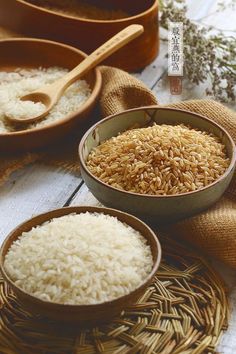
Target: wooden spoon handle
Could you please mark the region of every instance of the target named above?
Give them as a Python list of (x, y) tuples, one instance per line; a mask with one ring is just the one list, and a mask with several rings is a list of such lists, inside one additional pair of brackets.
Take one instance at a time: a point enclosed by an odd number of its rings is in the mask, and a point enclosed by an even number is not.
[(134, 24), (127, 27), (123, 30), (118, 33), (98, 48), (91, 54), (87, 57), (77, 66), (71, 71), (56, 82), (57, 87), (64, 91), (65, 89), (82, 76), (87, 72), (93, 68), (99, 63), (116, 51), (135, 38), (141, 34), (144, 30), (143, 26), (136, 24)]

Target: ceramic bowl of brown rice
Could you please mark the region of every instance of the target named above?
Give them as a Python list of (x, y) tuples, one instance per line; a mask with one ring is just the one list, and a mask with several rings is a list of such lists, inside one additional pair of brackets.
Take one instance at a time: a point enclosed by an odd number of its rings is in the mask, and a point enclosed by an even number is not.
[(161, 247), (156, 234), (143, 222), (135, 217), (123, 212), (113, 209), (81, 206), (83, 207), (69, 207), (55, 210), (36, 216), (20, 225), (7, 236), (0, 250), (0, 266), (3, 277), (25, 309), (30, 312), (55, 320), (87, 325), (105, 321), (119, 314), (125, 309), (136, 302), (153, 280), (159, 266), (161, 257)]
[(138, 216), (158, 223), (175, 221), (198, 213), (210, 207), (221, 197), (231, 181), (234, 172), (236, 156), (235, 145), (229, 134), (219, 125), (207, 118), (200, 115), (182, 110), (154, 106), (128, 110), (108, 117), (97, 123), (86, 132), (79, 145), (79, 156), (82, 176), (87, 186), (95, 197), (104, 205), (122, 210)]

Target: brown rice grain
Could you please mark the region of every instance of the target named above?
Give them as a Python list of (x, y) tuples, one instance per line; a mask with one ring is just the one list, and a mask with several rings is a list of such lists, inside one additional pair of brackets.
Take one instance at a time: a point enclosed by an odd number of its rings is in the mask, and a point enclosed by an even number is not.
[(229, 165), (229, 160), (226, 153), (225, 147), (222, 143), (219, 138), (207, 132), (202, 131), (183, 125), (172, 126), (163, 124), (164, 125), (155, 125), (145, 128), (138, 128), (124, 132), (104, 142), (100, 145), (92, 150), (87, 159), (87, 166), (91, 173), (99, 179), (112, 186), (120, 189), (136, 193), (156, 195), (170, 195), (194, 191), (202, 188), (212, 183), (220, 177), (225, 171)]

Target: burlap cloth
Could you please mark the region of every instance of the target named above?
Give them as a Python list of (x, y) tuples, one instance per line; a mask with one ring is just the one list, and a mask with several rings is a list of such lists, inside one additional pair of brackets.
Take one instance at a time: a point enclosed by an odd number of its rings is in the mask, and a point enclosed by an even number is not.
[[(235, 173), (232, 183), (220, 201), (207, 211), (178, 223), (169, 227), (167, 231), (175, 238), (179, 237), (186, 240), (199, 247), (211, 256), (215, 257), (236, 269), (236, 175)], [(142, 106), (157, 104), (157, 100), (151, 91), (147, 88), (139, 81), (130, 75), (118, 69), (104, 66), (101, 69), (103, 81), (102, 91), (100, 101), (101, 118), (126, 109)], [(79, 171), (79, 167), (77, 157), (78, 138), (75, 142), (69, 145), (62, 146), (60, 150), (53, 149), (38, 153), (21, 154), (17, 156), (0, 157), (0, 184), (3, 184), (12, 172), (30, 163), (37, 161), (58, 165), (70, 170), (72, 173)], [(165, 106), (183, 109), (201, 114), (215, 121), (225, 128), (236, 142), (236, 114), (219, 103), (209, 100), (191, 100)], [(0, 37), (6, 37), (10, 33), (5, 33), (0, 29)]]

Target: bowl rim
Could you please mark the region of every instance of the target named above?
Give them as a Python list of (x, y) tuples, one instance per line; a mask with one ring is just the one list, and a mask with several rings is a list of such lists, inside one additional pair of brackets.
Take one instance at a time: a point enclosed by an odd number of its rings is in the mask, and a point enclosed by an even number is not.
[[(82, 168), (89, 176), (91, 178), (99, 184), (105, 187), (125, 195), (129, 195), (144, 198), (177, 198), (183, 196), (193, 195), (211, 188), (226, 177), (235, 167), (236, 161), (236, 146), (232, 138), (228, 132), (221, 126), (217, 123), (210, 119), (202, 115), (182, 109), (163, 107), (156, 105), (152, 105), (150, 106), (145, 106), (131, 109), (120, 112), (109, 116), (103, 119), (96, 123), (91, 127), (87, 130), (81, 139), (78, 147), (79, 163)], [(175, 112), (180, 112), (187, 113), (196, 117), (204, 120), (215, 126), (223, 132), (227, 137), (231, 145), (232, 151), (232, 156), (229, 165), (223, 175), (222, 175), (216, 180), (212, 183), (200, 189), (194, 191), (182, 193), (171, 195), (155, 195), (136, 193), (118, 189), (118, 188), (111, 186), (100, 180), (90, 172), (85, 163), (82, 153), (83, 147), (87, 138), (89, 134), (93, 131), (101, 124), (107, 121), (116, 118), (122, 115), (130, 112), (153, 110), (151, 109), (168, 111)]]
[[(0, 270), (4, 279), (13, 290), (30, 300), (40, 305), (50, 306), (52, 310), (53, 308), (62, 310), (67, 308), (74, 309), (79, 308), (82, 310), (95, 310), (101, 308), (106, 305), (114, 305), (134, 295), (142, 289), (145, 289), (150, 283), (154, 277), (160, 265), (162, 254), (161, 244), (157, 235), (147, 224), (140, 219), (128, 213), (112, 208), (101, 207), (85, 206), (70, 206), (51, 210), (47, 212), (39, 214), (26, 220), (13, 229), (7, 236), (1, 246), (0, 251)], [(114, 213), (118, 220), (120, 215), (125, 215), (130, 219), (132, 219), (145, 228), (155, 243), (156, 243), (157, 251), (156, 261), (153, 260), (152, 270), (140, 285), (135, 289), (127, 294), (111, 300), (100, 303), (79, 305), (73, 304), (62, 304), (62, 303), (46, 301), (28, 293), (19, 287), (10, 277), (5, 270), (4, 265), (4, 258), (3, 253), (8, 251), (13, 242), (13, 239), (8, 248), (6, 247), (9, 239), (19, 230), (29, 222), (35, 221), (35, 224), (29, 230), (36, 226), (40, 225), (52, 219), (74, 213), (78, 214), (88, 212), (95, 213), (102, 213), (113, 216), (113, 214), (109, 214), (109, 212)], [(36, 223), (39, 217), (49, 217), (42, 222)], [(15, 240), (21, 236), (22, 232), (21, 231)], [(57, 216), (50, 214), (56, 214), (61, 214)], [(125, 222), (125, 223), (133, 228), (132, 226)], [(142, 235), (145, 239), (147, 238)]]
[[(0, 139), (4, 137), (12, 137), (17, 136), (28, 135), (27, 136), (37, 132), (47, 131), (53, 129), (58, 126), (62, 125), (69, 121), (74, 119), (76, 115), (77, 116), (83, 113), (99, 96), (101, 90), (102, 84), (102, 76), (98, 66), (91, 70), (94, 71), (94, 87), (91, 91), (90, 95), (84, 103), (80, 106), (78, 110), (67, 115), (63, 118), (42, 127), (37, 127), (29, 129), (22, 130), (10, 132), (0, 133)], [(52, 40), (33, 38), (18, 37), (14, 38), (0, 39), (0, 47), (2, 43), (26, 42), (41, 43), (41, 44), (46, 43), (58, 46), (72, 51), (79, 54), (83, 57), (86, 58), (88, 55), (79, 49), (69, 45), (55, 41), (50, 41)]]
[(54, 16), (61, 17), (75, 21), (79, 21), (89, 23), (107, 23), (105, 24), (114, 23), (122, 23), (128, 21), (138, 19), (150, 13), (156, 8), (158, 9), (158, 4), (159, 6), (158, 0), (153, 0), (153, 4), (147, 9), (146, 10), (135, 15), (124, 18), (112, 20), (104, 20), (88, 19), (76, 16), (65, 14), (60, 13), (56, 11), (44, 8), (34, 4), (30, 3), (25, 0), (15, 0), (18, 2), (22, 4), (41, 11), (54, 15)]

